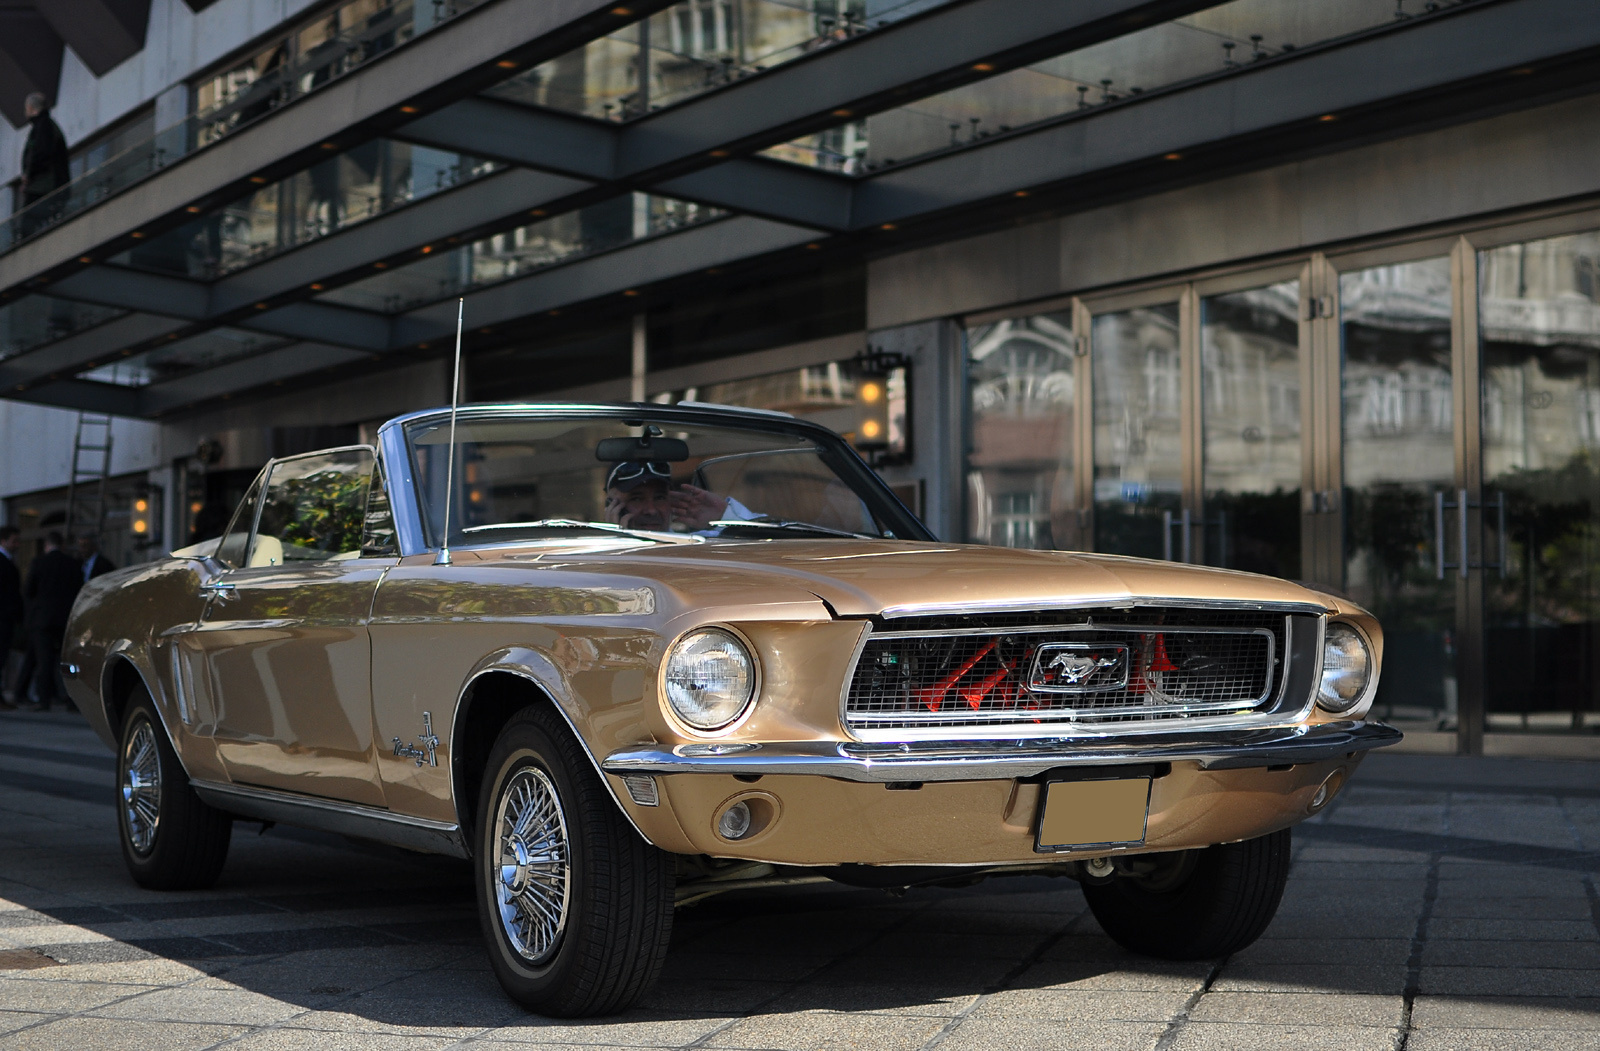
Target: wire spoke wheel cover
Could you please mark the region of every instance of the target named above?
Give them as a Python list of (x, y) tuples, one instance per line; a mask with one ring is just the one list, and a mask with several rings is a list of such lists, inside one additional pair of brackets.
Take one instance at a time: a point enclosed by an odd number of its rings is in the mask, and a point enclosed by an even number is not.
[(132, 849), (141, 856), (149, 855), (153, 848), (159, 827), (162, 783), (155, 731), (148, 720), (141, 719), (127, 739), (122, 756), (120, 786), (122, 817)]
[(492, 882), (502, 929), (514, 951), (530, 964), (542, 964), (555, 953), (566, 926), (571, 895), (571, 854), (565, 817), (555, 785), (544, 770), (526, 766), (510, 777), (501, 794), (495, 821), (496, 871)]

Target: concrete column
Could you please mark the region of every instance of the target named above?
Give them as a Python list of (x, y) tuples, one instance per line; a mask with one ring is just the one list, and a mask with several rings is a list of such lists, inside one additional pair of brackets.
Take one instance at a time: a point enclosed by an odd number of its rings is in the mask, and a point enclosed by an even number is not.
[(646, 315), (640, 314), (633, 317), (632, 340), (632, 358), (630, 400), (641, 403), (646, 400), (647, 345), (648, 335)]

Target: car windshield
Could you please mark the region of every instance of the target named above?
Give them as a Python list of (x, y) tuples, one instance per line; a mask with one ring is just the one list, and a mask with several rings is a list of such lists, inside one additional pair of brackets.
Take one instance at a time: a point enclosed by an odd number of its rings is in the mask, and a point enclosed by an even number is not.
[[(457, 425), (450, 540), (452, 547), (512, 543), (589, 533), (621, 533), (669, 543), (674, 537), (707, 540), (855, 537), (886, 537), (915, 535), (915, 524), (908, 530), (905, 513), (840, 441), (819, 440), (781, 427), (709, 426), (631, 412), (611, 418), (463, 414)], [(443, 527), (450, 431), (449, 417), (433, 417), (408, 424), (406, 434), (428, 543), (436, 547)]]

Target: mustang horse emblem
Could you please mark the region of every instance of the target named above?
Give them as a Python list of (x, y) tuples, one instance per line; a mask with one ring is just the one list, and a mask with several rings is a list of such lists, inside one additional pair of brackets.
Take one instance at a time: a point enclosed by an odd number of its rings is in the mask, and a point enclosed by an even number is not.
[(1100, 669), (1116, 667), (1120, 662), (1120, 655), (1104, 656), (1080, 655), (1069, 652), (1061, 652), (1045, 668), (1052, 670), (1060, 668), (1060, 678), (1070, 685), (1079, 685)]

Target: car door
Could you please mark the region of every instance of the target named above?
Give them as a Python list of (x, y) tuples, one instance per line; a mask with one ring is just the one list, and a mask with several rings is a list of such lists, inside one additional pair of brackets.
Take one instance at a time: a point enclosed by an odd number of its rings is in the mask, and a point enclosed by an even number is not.
[(218, 753), (232, 782), (376, 806), (383, 804), (371, 718), (369, 615), (376, 586), (393, 558), (362, 558), (363, 523), (375, 456), (369, 447), (352, 447), (273, 461), (268, 467), (255, 509), (243, 508), (216, 552), (223, 571), (202, 586), (210, 595), (200, 621), (184, 643), (208, 689)]

